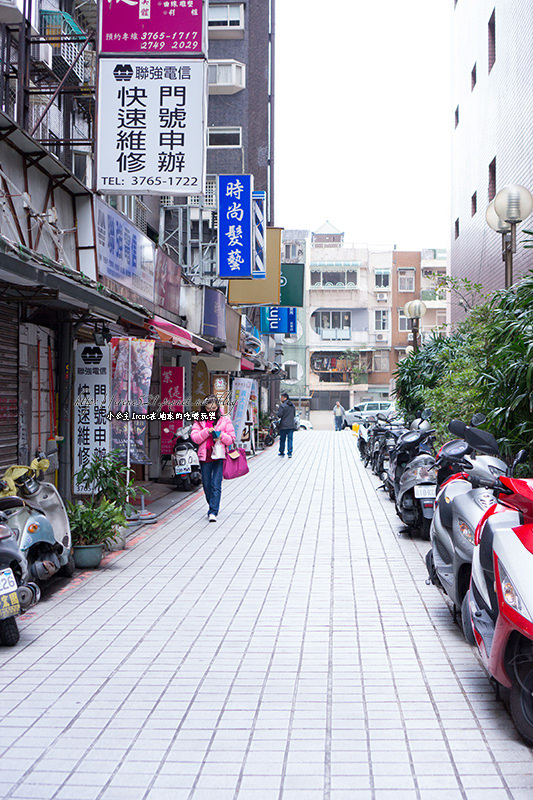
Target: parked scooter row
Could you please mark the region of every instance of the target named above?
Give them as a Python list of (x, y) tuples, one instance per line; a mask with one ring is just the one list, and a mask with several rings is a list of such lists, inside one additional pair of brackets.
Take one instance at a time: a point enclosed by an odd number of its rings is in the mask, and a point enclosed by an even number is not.
[(14, 646), (19, 640), (19, 632), (16, 618), (38, 602), (40, 595), (39, 587), (35, 583), (28, 581), (28, 567), (26, 559), (20, 548), (14, 533), (6, 523), (6, 516), (0, 511), (0, 644), (7, 646)]
[(448, 443), (438, 452), (437, 467), (455, 469), (453, 476), (444, 482), (437, 496), (431, 532), (432, 547), (426, 558), (430, 582), (438, 586), (450, 598), (455, 612), (461, 609), (461, 620), (466, 639), (478, 649), (482, 662), (499, 689), (503, 687), (516, 728), (528, 744), (533, 745), (533, 566), (533, 479), (520, 479), (513, 477), (516, 466), (526, 459), (526, 451), (520, 451), (510, 467), (500, 458), (495, 437), (477, 427), (483, 420), (482, 415), (475, 415), (470, 426), (456, 419), (449, 424), (450, 431), (461, 438)]

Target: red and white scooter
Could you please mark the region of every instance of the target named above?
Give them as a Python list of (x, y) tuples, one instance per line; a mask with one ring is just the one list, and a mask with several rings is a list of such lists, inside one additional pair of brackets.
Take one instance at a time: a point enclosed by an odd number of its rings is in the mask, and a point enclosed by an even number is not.
[[(476, 530), (468, 604), (475, 642), (486, 669), (498, 684), (510, 690), (510, 712), (517, 730), (529, 744), (533, 744), (533, 479), (523, 479), (501, 476), (495, 480), (493, 486), (497, 500), (483, 515)], [(521, 452), (514, 464), (524, 456)]]

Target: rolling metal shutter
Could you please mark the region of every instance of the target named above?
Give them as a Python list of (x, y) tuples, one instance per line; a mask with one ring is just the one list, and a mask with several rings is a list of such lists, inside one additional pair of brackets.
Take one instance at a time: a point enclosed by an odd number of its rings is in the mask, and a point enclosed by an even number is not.
[(18, 304), (12, 304), (0, 303), (0, 434), (0, 471), (9, 465), (18, 463), (18, 351), (19, 339)]

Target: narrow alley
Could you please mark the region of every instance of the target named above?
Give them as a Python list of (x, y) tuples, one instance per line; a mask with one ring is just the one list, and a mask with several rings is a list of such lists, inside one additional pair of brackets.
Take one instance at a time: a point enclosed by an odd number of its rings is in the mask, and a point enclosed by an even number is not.
[(438, 591), (425, 583), (424, 557), (429, 545), (403, 533), (391, 502), (362, 464), (351, 431), (296, 433), (294, 458), (279, 458), (276, 446), (251, 460), (249, 476), (224, 483), (219, 522), (209, 525), (202, 492), (129, 541), (128, 549), (113, 555), (98, 571), (79, 573), (22, 618), (20, 645), (0, 650), (0, 797), (4, 800), (323, 800), (402, 798), (406, 800), (529, 800), (533, 795), (533, 756), (518, 736), (507, 713)]

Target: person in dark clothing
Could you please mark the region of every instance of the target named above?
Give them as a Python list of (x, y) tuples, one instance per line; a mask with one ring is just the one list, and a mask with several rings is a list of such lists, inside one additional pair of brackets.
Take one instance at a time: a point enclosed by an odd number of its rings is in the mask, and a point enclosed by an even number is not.
[(293, 433), (296, 428), (295, 419), (296, 410), (294, 405), (286, 393), (281, 393), (281, 402), (278, 408), (277, 414), (279, 421), (279, 456), (285, 456), (285, 444), (287, 444), (287, 454), (290, 459), (293, 453)]

